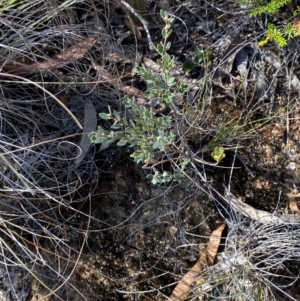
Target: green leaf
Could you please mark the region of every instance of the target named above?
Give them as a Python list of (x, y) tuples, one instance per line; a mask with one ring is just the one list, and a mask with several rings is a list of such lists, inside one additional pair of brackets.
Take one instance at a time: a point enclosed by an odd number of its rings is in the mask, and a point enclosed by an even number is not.
[(112, 129), (118, 130), (121, 129), (121, 125), (119, 124), (115, 124), (111, 126), (111, 130)]
[(198, 63), (199, 64), (203, 62), (204, 58), (204, 51), (201, 49), (197, 49), (196, 54), (194, 59), (195, 63)]
[(98, 144), (103, 144), (107, 143), (108, 139), (104, 137), (94, 137), (96, 138), (92, 140), (93, 143)]
[(186, 93), (188, 86), (185, 84), (181, 82), (180, 81), (176, 87), (177, 94), (178, 93), (182, 94)]
[(191, 70), (194, 66), (194, 64), (190, 62), (186, 63), (185, 63), (182, 68), (183, 73), (184, 72), (187, 72)]
[(163, 20), (166, 21), (168, 18), (168, 13), (165, 11), (161, 9), (160, 11), (160, 15)]
[(158, 44), (157, 47), (157, 51), (161, 54), (163, 54), (163, 46), (160, 44)]
[(137, 127), (141, 130), (143, 130), (144, 126), (144, 124), (140, 122), (136, 122), (136, 127)]
[(113, 110), (113, 114), (117, 120), (120, 120), (121, 118), (120, 114), (118, 114), (120, 113), (115, 110)]
[(170, 37), (171, 33), (172, 35), (173, 30), (171, 29), (169, 29), (167, 33), (167, 38)]
[(165, 142), (162, 140), (157, 140), (153, 145), (153, 149), (157, 149), (161, 150), (161, 151), (165, 149)]
[(129, 119), (130, 124), (134, 129), (136, 125), (135, 124), (131, 119)]
[(109, 136), (110, 138), (114, 139), (115, 136), (115, 132), (114, 131), (110, 131)]
[(121, 121), (122, 121), (125, 126), (129, 125), (128, 124), (128, 119), (127, 121), (126, 117), (123, 117)]
[(136, 142), (130, 142), (132, 143), (128, 146), (131, 147), (135, 147), (136, 146)]
[(175, 78), (174, 77), (170, 77), (167, 82), (168, 85), (171, 86), (175, 83)]
[(158, 137), (160, 136), (159, 132), (155, 129), (152, 130), (152, 135), (157, 138)]
[(106, 113), (100, 113), (99, 115), (102, 119), (107, 120), (111, 119), (111, 115)]
[(122, 103), (124, 104), (125, 108), (131, 108), (132, 104), (132, 100), (128, 97), (126, 97), (123, 101)]
[(128, 111), (132, 116), (132, 118), (136, 118), (137, 116), (136, 112), (134, 111), (136, 110), (130, 109)]
[(94, 141), (95, 141), (97, 137), (97, 133), (96, 132), (92, 132), (88, 134), (88, 136), (92, 143), (94, 143)]
[(106, 131), (100, 126), (98, 126), (97, 133), (100, 134), (104, 134)]
[(125, 146), (126, 145), (128, 141), (123, 139), (122, 138), (119, 142), (118, 140), (117, 146)]
[(167, 52), (164, 56), (165, 63), (168, 65), (170, 65), (172, 62), (172, 58)]
[(168, 43), (167, 41), (166, 47), (166, 51), (170, 49), (171, 45), (171, 44), (170, 40)]
[(116, 141), (115, 140), (115, 139), (111, 139), (106, 142), (104, 142), (110, 144)]
[(168, 104), (172, 103), (175, 99), (175, 94), (169, 91), (166, 91), (162, 96), (163, 103)]
[(163, 39), (166, 39), (168, 36), (168, 32), (166, 28), (163, 28), (162, 31), (162, 35)]
[(154, 185), (158, 184), (159, 182), (159, 181), (156, 177), (152, 177), (151, 183)]

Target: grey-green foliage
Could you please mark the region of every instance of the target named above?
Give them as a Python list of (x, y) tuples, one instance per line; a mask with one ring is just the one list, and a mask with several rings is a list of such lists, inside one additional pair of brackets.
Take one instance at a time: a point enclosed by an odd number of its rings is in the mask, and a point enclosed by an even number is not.
[(143, 162), (147, 163), (150, 159), (154, 158), (156, 150), (163, 151), (167, 149), (173, 143), (176, 136), (171, 128), (171, 124), (172, 120), (170, 116), (155, 117), (153, 110), (137, 104), (134, 98), (127, 98), (123, 102), (131, 117), (122, 117), (117, 111), (113, 110), (112, 112), (109, 106), (109, 113), (100, 113), (100, 117), (104, 119), (113, 121), (110, 131), (104, 129), (103, 127), (99, 126), (97, 132), (90, 133), (90, 138), (93, 143), (108, 143), (114, 141), (118, 141), (117, 146), (124, 146), (127, 144), (131, 147), (136, 147), (136, 150), (131, 155), (137, 163)]
[[(174, 118), (173, 114), (157, 116), (152, 108), (146, 107), (137, 103), (134, 98), (125, 97), (123, 103), (126, 110), (124, 116), (108, 107), (108, 113), (100, 113), (100, 117), (105, 120), (109, 120), (113, 122), (109, 131), (99, 126), (97, 131), (90, 133), (89, 136), (92, 142), (102, 144), (117, 141), (117, 146), (123, 146), (127, 145), (135, 149), (131, 155), (136, 163), (149, 163), (151, 159), (155, 159), (157, 154), (160, 153), (158, 160), (162, 160), (163, 154), (168, 154), (163, 160), (170, 162), (174, 172), (166, 171), (160, 171), (153, 166), (151, 167), (153, 174), (149, 176), (153, 184), (164, 183), (174, 180), (181, 182), (185, 178), (184, 171), (190, 160), (183, 153), (176, 150), (173, 146), (177, 136), (174, 131), (172, 125)], [(157, 99), (166, 106), (173, 106), (175, 100), (178, 95), (183, 95), (187, 90), (187, 86), (182, 83), (176, 82), (175, 78), (172, 74), (175, 70), (175, 62), (173, 57), (166, 52), (171, 48), (171, 43), (167, 41), (172, 32), (171, 26), (174, 20), (167, 12), (161, 10), (160, 14), (165, 24), (162, 30), (162, 36), (163, 40), (157, 46), (157, 51), (160, 56), (158, 63), (160, 67), (160, 72), (155, 73), (144, 66), (137, 68), (137, 72), (147, 83), (147, 90), (145, 93), (149, 99)], [(172, 158), (176, 155), (176, 162), (172, 162)], [(162, 166), (162, 162), (156, 162)]]
[(147, 178), (150, 179), (153, 184), (158, 184), (167, 183), (173, 180), (179, 183), (184, 187), (188, 189), (192, 186), (192, 185), (191, 181), (187, 178), (185, 172), (186, 166), (190, 163), (190, 159), (187, 156), (181, 155), (179, 159), (178, 167), (174, 168), (173, 172), (165, 171), (161, 172), (154, 167), (152, 169), (153, 173), (148, 175)]
[(187, 91), (187, 86), (184, 84), (175, 80), (175, 78), (172, 74), (175, 70), (176, 66), (175, 65), (174, 57), (173, 57), (166, 52), (171, 48), (171, 43), (168, 39), (172, 33), (171, 26), (174, 20), (173, 18), (169, 17), (167, 12), (161, 10), (160, 14), (165, 23), (165, 26), (162, 30), (162, 35), (163, 41), (157, 45), (157, 51), (161, 57), (157, 62), (160, 68), (160, 73), (155, 73), (144, 66), (138, 67), (137, 70), (138, 75), (145, 79), (148, 85), (148, 89), (145, 94), (149, 99), (153, 99), (157, 98), (161, 99), (162, 103), (168, 105), (174, 102), (177, 95), (181, 95)]

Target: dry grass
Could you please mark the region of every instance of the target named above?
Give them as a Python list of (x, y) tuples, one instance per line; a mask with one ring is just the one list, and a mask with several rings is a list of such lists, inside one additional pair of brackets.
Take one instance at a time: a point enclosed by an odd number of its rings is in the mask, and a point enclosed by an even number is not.
[[(22, 4), (12, 1), (12, 7), (5, 9), (1, 7), (0, 22), (1, 37), (0, 62), (2, 66), (0, 100), (0, 180), (1, 184), (0, 193), (0, 270), (8, 274), (20, 270), (29, 284), (33, 278), (59, 299), (68, 293), (67, 282), (82, 300), (87, 300), (69, 280), (77, 264), (86, 241), (91, 215), (80, 210), (80, 204), (87, 204), (90, 210), (92, 193), (96, 188), (99, 168), (93, 160), (94, 153), (89, 152), (79, 166), (74, 167), (79, 148), (81, 131), (76, 122), (83, 125), (85, 100), (89, 97), (97, 112), (101, 112), (110, 104), (117, 108), (123, 96), (118, 81), (121, 77), (125, 78), (133, 71), (126, 69), (126, 64), (133, 66), (138, 58), (136, 50), (129, 55), (111, 35), (104, 26), (103, 19), (109, 24), (108, 12), (94, 1), (43, 1), (36, 0)], [(264, 225), (256, 221), (246, 220), (226, 205), (220, 203), (209, 170), (218, 167), (209, 154), (215, 145), (222, 145), (234, 152), (243, 140), (258, 134), (256, 124), (250, 124), (253, 118), (261, 124), (266, 120), (258, 120), (256, 112), (266, 105), (261, 102), (253, 103), (254, 92), (250, 91), (251, 99), (248, 105), (237, 99), (241, 95), (246, 99), (242, 85), (237, 88), (239, 94), (229, 100), (214, 100), (212, 81), (218, 66), (212, 66), (200, 81), (201, 90), (178, 115), (179, 134), (178, 142), (174, 147), (178, 148), (178, 154), (187, 149), (191, 162), (185, 175), (190, 182), (216, 203), (228, 226), (228, 235), (218, 263), (203, 272), (199, 277), (206, 280), (204, 285), (196, 285), (190, 295), (195, 300), (215, 299), (222, 300), (276, 300), (290, 296), (291, 290), (298, 279), (297, 269), (292, 266), (299, 266), (300, 236), (299, 226), (291, 225)], [(172, 209), (162, 214), (173, 216), (180, 227), (180, 208), (175, 210), (171, 201), (164, 207)], [(102, 66), (116, 82), (103, 79), (95, 66)], [(174, 169), (180, 167), (170, 154), (165, 155)], [(220, 3), (218, 11), (221, 19), (229, 11)], [(90, 41), (89, 47), (79, 47), (80, 53), (75, 54), (77, 45), (81, 46)], [(9, 77), (6, 72), (18, 73), (19, 79)], [(213, 99), (218, 106), (215, 112), (210, 110)], [(216, 6), (205, 0), (205, 10)], [(234, 3), (230, 1), (235, 13), (242, 13)], [(221, 40), (222, 31), (215, 31), (216, 40)], [(71, 244), (75, 237), (79, 241), (78, 245)], [(242, 25), (238, 25), (234, 30), (238, 33)], [(186, 7), (191, 12), (196, 8)], [(135, 39), (140, 29), (136, 28)], [(183, 242), (185, 233), (180, 233)], [(159, 291), (156, 287), (148, 291)], [(217, 42), (211, 47), (218, 48)], [(133, 1), (133, 7), (139, 2)], [(102, 38), (98, 42), (99, 32)], [(271, 122), (273, 117), (265, 119)], [(10, 278), (11, 287), (15, 288)], [(232, 167), (222, 166), (228, 170)]]

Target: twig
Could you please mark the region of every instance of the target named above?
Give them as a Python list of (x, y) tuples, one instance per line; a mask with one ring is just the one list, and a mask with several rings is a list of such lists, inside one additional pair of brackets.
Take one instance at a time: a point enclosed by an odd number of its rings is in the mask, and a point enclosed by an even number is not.
[(120, 3), (126, 7), (128, 9), (136, 16), (143, 25), (144, 28), (146, 32), (147, 38), (149, 45), (150, 50), (156, 50), (156, 48), (152, 41), (148, 28), (147, 23), (142, 16), (139, 15), (134, 8), (129, 5), (126, 1), (122, 0), (120, 0)]
[(226, 189), (226, 197), (224, 198), (226, 202), (230, 205), (238, 212), (244, 216), (251, 219), (256, 220), (264, 224), (274, 224), (278, 225), (280, 224), (295, 223), (300, 224), (300, 216), (298, 215), (292, 214), (288, 214), (276, 215), (262, 210), (258, 210), (247, 204), (239, 200)]

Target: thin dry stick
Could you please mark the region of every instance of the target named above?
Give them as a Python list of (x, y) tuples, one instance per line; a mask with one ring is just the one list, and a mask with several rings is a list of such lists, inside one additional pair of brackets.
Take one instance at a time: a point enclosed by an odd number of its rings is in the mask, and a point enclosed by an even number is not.
[(138, 14), (134, 8), (129, 5), (126, 1), (122, 0), (119, 2), (132, 12), (140, 21), (143, 25), (144, 29), (145, 29), (149, 45), (150, 50), (156, 50), (156, 48), (152, 41), (148, 28), (147, 23), (143, 18), (143, 17)]

